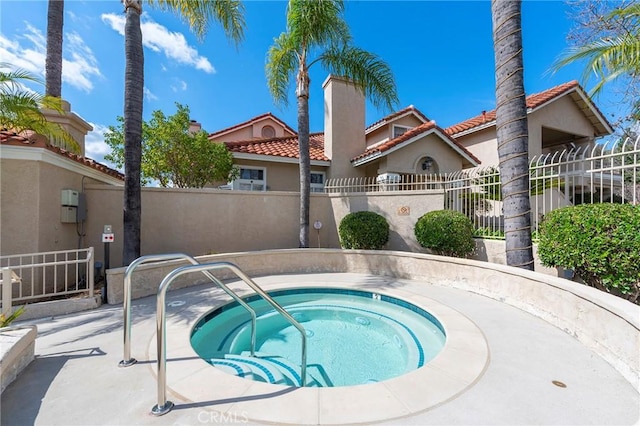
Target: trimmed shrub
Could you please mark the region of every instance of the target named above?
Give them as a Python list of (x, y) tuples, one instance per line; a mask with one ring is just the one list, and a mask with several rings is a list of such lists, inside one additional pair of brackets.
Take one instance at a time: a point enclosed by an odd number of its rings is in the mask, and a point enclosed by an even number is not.
[(547, 214), (540, 227), (540, 235), (538, 254), (544, 266), (570, 268), (587, 284), (602, 290), (620, 294), (635, 302), (640, 294), (640, 207), (627, 204), (585, 204), (554, 210)]
[(474, 251), (475, 245), (473, 237), (474, 230), (473, 225), (470, 219), (462, 213), (451, 210), (440, 210), (427, 213), (419, 218), (415, 226), (414, 231), (417, 240), (422, 247), (429, 249), (437, 254), (455, 257), (466, 257)]
[(382, 249), (389, 239), (389, 226), (387, 220), (382, 216), (376, 213), (367, 211), (361, 211), (348, 214), (341, 221), (339, 227), (339, 237), (342, 248), (349, 249), (370, 249), (377, 250)]

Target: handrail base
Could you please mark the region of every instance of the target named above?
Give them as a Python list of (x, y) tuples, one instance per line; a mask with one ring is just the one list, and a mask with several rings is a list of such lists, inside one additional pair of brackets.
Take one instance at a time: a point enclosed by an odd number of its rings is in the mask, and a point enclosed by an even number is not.
[(128, 360), (121, 360), (118, 364), (119, 367), (128, 367), (137, 363), (137, 361), (135, 358), (131, 358)]
[(166, 403), (161, 407), (160, 407), (156, 404), (151, 410), (151, 414), (155, 416), (161, 416), (171, 411), (174, 407), (174, 403), (170, 401), (166, 401)]

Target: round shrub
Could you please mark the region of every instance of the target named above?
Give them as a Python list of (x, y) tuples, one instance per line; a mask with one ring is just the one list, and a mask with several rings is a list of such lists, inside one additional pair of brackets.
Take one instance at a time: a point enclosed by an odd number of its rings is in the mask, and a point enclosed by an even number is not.
[(431, 250), (437, 254), (456, 257), (466, 257), (472, 253), (475, 247), (473, 236), (473, 225), (469, 218), (462, 213), (450, 210), (439, 210), (426, 213), (420, 217), (415, 226), (414, 231), (416, 237), (421, 246)]
[(640, 207), (627, 204), (583, 204), (555, 210), (547, 214), (540, 227), (540, 235), (538, 254), (544, 266), (559, 267), (573, 270), (586, 284), (607, 291), (618, 293), (633, 301), (637, 301), (640, 290)]
[(386, 244), (389, 238), (389, 226), (387, 220), (382, 216), (376, 213), (367, 211), (361, 211), (348, 214), (341, 221), (339, 227), (339, 237), (342, 248), (349, 249), (368, 249), (379, 250)]

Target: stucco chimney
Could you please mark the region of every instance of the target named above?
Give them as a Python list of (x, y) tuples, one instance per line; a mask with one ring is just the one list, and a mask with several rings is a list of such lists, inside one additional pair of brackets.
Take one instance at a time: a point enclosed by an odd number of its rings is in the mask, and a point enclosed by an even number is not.
[[(88, 133), (93, 130), (92, 126), (78, 115), (71, 111), (70, 105), (66, 100), (61, 100), (61, 104), (62, 112), (43, 108), (41, 111), (47, 121), (59, 124), (76, 142), (80, 148), (80, 155), (85, 156), (85, 138)], [(59, 146), (61, 144), (51, 141), (49, 142)], [(63, 143), (63, 148), (65, 147)]]
[(350, 160), (365, 151), (366, 146), (365, 139), (365, 108), (364, 95), (359, 91), (346, 79), (330, 75), (323, 84), (324, 94), (324, 153), (331, 161), (331, 165), (328, 178), (364, 176), (364, 172), (353, 167)]
[(189, 133), (194, 134), (202, 130), (202, 126), (201, 123), (200, 123), (195, 120), (190, 120), (189, 129), (188, 128)]

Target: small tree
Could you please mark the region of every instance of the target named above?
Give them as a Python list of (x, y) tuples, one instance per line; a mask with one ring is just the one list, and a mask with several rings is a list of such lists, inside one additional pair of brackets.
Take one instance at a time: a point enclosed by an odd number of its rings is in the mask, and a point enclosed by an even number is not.
[[(143, 183), (148, 183), (152, 180), (156, 180), (164, 187), (172, 186), (182, 188), (199, 188), (213, 182), (233, 180), (237, 172), (233, 165), (233, 157), (224, 144), (212, 142), (208, 139), (206, 131), (190, 133), (189, 107), (176, 103), (177, 113), (168, 117), (160, 110), (153, 111), (150, 122), (143, 122), (143, 149), (141, 170)], [(105, 136), (105, 141), (113, 151), (104, 157), (119, 167), (124, 166), (124, 122), (122, 117), (118, 117), (119, 126), (109, 126), (109, 132)]]
[(640, 207), (628, 204), (598, 203), (567, 207), (549, 212), (540, 226), (540, 238), (538, 252), (543, 265), (571, 269), (588, 285), (604, 291), (618, 293), (632, 301), (637, 302), (640, 295)]
[(341, 221), (339, 227), (339, 234), (341, 246), (346, 249), (362, 249), (379, 250), (388, 242), (389, 236), (389, 225), (386, 219), (382, 216), (374, 212), (366, 211), (361, 211), (348, 214)]
[(422, 247), (432, 250), (435, 254), (457, 257), (466, 257), (472, 253), (475, 247), (473, 236), (473, 225), (470, 219), (460, 212), (449, 210), (439, 210), (427, 213), (419, 218), (415, 226), (414, 231), (417, 240)]

